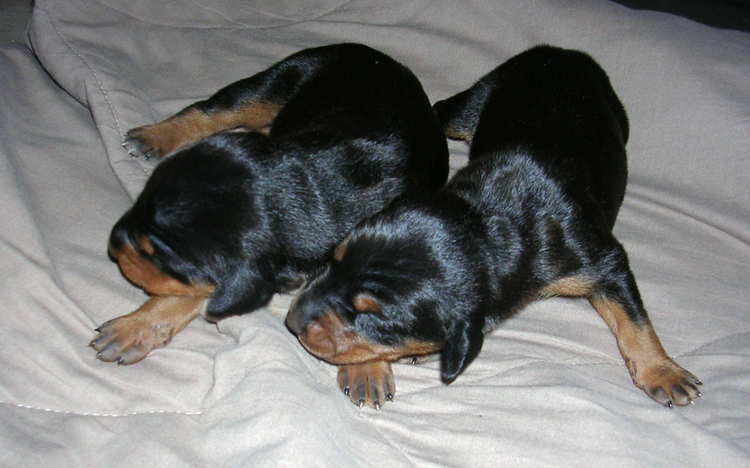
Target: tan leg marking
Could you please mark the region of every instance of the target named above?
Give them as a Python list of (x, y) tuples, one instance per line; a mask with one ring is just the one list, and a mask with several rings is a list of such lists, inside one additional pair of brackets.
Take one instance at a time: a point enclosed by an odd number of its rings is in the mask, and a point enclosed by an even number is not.
[(194, 107), (190, 107), (167, 119), (155, 124), (134, 128), (128, 132), (124, 145), (131, 154), (142, 156), (165, 156), (213, 134), (223, 131), (238, 128), (242, 128), (266, 134), (270, 131), (270, 127), (281, 106), (273, 103), (260, 101), (247, 103), (235, 109), (206, 113)]
[(444, 130), (446, 137), (450, 139), (463, 141), (470, 145), (473, 137), (473, 135), (469, 130), (452, 126), (445, 126)]
[(591, 297), (590, 302), (607, 324), (617, 339), (618, 346), (635, 385), (656, 401), (670, 407), (674, 404), (681, 406), (689, 404), (702, 395), (697, 388), (701, 383), (695, 376), (675, 363), (666, 353), (650, 323), (638, 325), (630, 319), (622, 305), (603, 297)]
[(111, 362), (115, 361), (119, 364), (132, 364), (141, 360), (147, 356), (151, 350), (164, 346), (202, 311), (207, 301), (206, 297), (192, 297), (159, 296), (151, 298), (138, 309), (131, 313), (106, 322), (97, 328), (98, 334), (89, 345), (98, 351), (97, 358), (106, 362)]
[(581, 276), (569, 276), (556, 281), (546, 286), (539, 291), (539, 299), (556, 296), (577, 297), (590, 296), (594, 283), (591, 279)]
[(344, 365), (339, 367), (337, 379), (339, 387), (355, 405), (361, 407), (365, 404), (379, 410), (385, 402), (393, 399), (396, 389), (393, 375), (390, 363), (386, 361), (372, 361), (364, 364)]

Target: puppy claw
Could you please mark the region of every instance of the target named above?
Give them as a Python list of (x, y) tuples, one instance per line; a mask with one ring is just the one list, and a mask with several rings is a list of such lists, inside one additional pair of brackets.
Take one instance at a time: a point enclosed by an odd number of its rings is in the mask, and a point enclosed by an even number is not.
[(642, 371), (638, 370), (634, 371), (633, 379), (636, 385), (647, 393), (652, 399), (669, 408), (676, 406), (685, 406), (691, 404), (704, 395), (696, 387), (700, 381), (692, 374), (669, 359), (646, 367)]
[(135, 363), (146, 357), (152, 350), (167, 344), (171, 338), (171, 329), (159, 327), (139, 320), (130, 315), (126, 315), (107, 322), (97, 327), (98, 333), (88, 345), (95, 350), (97, 359), (106, 362), (113, 362), (119, 365), (127, 365)]
[(154, 126), (143, 126), (132, 129), (126, 133), (122, 146), (130, 156), (137, 158), (141, 157), (147, 160), (151, 158), (160, 156), (162, 152), (160, 145), (161, 140), (158, 134), (154, 130)]
[(384, 361), (377, 361), (368, 363), (340, 366), (337, 379), (339, 387), (352, 403), (361, 408), (365, 405), (369, 406), (377, 410), (381, 409), (384, 402), (393, 400), (395, 392), (395, 386), (390, 364)]

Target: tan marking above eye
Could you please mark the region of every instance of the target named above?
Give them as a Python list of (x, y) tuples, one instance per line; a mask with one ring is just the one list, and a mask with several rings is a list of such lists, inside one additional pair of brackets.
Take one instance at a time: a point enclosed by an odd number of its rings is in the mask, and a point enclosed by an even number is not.
[(338, 244), (334, 250), (333, 255), (334, 260), (341, 262), (345, 255), (347, 250), (348, 244), (350, 238), (348, 237)]
[(378, 301), (374, 297), (367, 293), (358, 293), (353, 300), (353, 306), (356, 311), (362, 313), (369, 313), (379, 315), (382, 313), (381, 307)]
[(138, 243), (144, 252), (145, 252), (149, 255), (153, 255), (155, 251), (155, 249), (149, 237), (145, 235), (143, 235), (138, 239)]

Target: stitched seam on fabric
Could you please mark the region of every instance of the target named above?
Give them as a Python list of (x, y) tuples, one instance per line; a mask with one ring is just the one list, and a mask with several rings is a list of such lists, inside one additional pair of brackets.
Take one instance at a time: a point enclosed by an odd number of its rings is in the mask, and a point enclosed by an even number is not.
[(38, 407), (31, 405), (2, 401), (0, 401), (0, 404), (14, 407), (58, 414), (81, 416), (106, 417), (111, 417), (115, 418), (120, 417), (126, 417), (148, 415), (164, 414), (185, 415), (189, 416), (202, 415), (202, 411), (182, 411), (160, 410), (151, 410), (127, 413), (109, 413), (87, 412), (80, 412), (48, 408)]
[[(124, 135), (120, 121), (114, 106), (99, 76), (94, 69), (84, 58), (66, 39), (57, 26), (52, 16), (47, 10), (38, 7), (38, 10), (44, 13), (47, 17), (49, 22), (56, 34), (67, 48), (78, 58), (91, 73), (99, 90), (104, 98), (107, 105), (114, 120), (116, 131), (120, 137), (121, 142), (124, 138)], [(148, 169), (143, 167), (131, 158), (131, 161), (135, 162), (136, 166), (145, 174), (149, 173)], [(91, 103), (88, 104), (90, 108)]]
[(122, 136), (123, 134), (119, 119), (107, 92), (104, 88), (103, 83), (94, 69), (83, 57), (64, 37), (59, 30), (51, 16), (45, 9), (40, 9), (46, 14), (53, 29), (59, 38), (72, 53), (81, 60), (86, 67), (90, 71), (94, 78), (98, 88), (102, 94), (114, 119), (117, 132)]

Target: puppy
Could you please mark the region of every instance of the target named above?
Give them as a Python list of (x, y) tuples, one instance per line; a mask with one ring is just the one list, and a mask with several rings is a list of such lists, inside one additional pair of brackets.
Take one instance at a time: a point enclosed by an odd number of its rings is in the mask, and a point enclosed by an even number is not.
[(435, 197), (403, 199), (358, 225), (340, 246), (322, 271), (304, 287), (285, 321), (310, 353), (340, 367), (339, 383), (354, 402), (378, 407), (395, 393), (389, 362), (398, 358), (440, 352), (442, 382), (450, 383), (462, 373), (481, 350), (484, 333), (533, 300), (554, 296), (586, 297), (613, 332), (634, 384), (665, 406), (686, 405), (702, 395), (696, 387), (702, 383), (666, 355), (644, 309), (625, 251), (611, 232), (625, 192), (628, 120), (605, 72), (585, 53), (542, 45), (522, 53), (495, 69), (467, 90), (434, 106), (448, 136), (470, 143), (470, 160)]
[(103, 361), (131, 364), (143, 359), (152, 349), (163, 346), (201, 312), (213, 320), (231, 315), (249, 312), (267, 304), (274, 293), (301, 285), (305, 276), (323, 264), (334, 248), (358, 221), (381, 210), (390, 201), (405, 194), (434, 192), (445, 182), (448, 172), (448, 153), (444, 133), (417, 78), (406, 68), (380, 52), (362, 45), (341, 44), (300, 51), (256, 75), (232, 84), (159, 123), (130, 130), (125, 145), (133, 154), (167, 156), (156, 168), (133, 207), (113, 226), (108, 251), (126, 278), (152, 296), (136, 311), (102, 324), (91, 344)]

